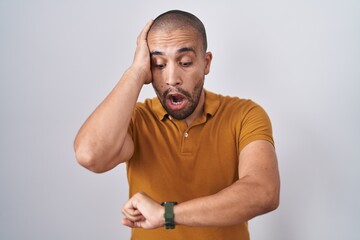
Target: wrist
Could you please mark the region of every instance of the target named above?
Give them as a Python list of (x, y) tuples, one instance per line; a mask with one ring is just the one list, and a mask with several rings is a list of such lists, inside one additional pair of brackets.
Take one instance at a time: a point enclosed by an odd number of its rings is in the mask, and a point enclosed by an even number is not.
[(140, 67), (137, 67), (133, 65), (131, 67), (127, 69), (127, 71), (133, 80), (134, 81), (142, 85), (149, 83), (149, 82), (151, 79), (151, 74), (150, 69), (148, 70), (144, 69)]
[(161, 204), (164, 208), (164, 216), (163, 214), (164, 225), (165, 229), (175, 229), (175, 219), (174, 208), (177, 204), (177, 202), (162, 202)]
[(161, 204), (160, 202), (161, 207), (159, 208), (160, 210), (158, 215), (159, 223), (159, 227), (165, 227), (165, 216), (164, 218), (165, 213), (165, 209)]

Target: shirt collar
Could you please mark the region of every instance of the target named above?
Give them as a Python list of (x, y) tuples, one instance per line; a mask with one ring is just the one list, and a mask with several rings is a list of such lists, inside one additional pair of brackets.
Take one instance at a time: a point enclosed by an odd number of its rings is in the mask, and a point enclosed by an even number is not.
[[(204, 112), (206, 116), (210, 116), (211, 117), (215, 115), (219, 107), (220, 103), (219, 95), (216, 94), (209, 91), (205, 90), (205, 101)], [(153, 99), (151, 108), (154, 113), (160, 121), (163, 120), (168, 117), (169, 114), (166, 111), (163, 107), (158, 97), (157, 97)]]

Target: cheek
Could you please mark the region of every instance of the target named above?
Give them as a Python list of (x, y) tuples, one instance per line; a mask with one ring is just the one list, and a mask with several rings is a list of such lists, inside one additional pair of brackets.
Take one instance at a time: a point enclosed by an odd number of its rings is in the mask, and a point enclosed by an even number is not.
[(187, 78), (188, 78), (187, 80), (189, 81), (186, 81), (194, 84), (198, 82), (203, 80), (204, 74), (202, 70), (198, 69), (199, 70), (194, 71), (190, 74), (188, 74)]
[(165, 85), (164, 84), (161, 80), (162, 79), (155, 76), (153, 76), (152, 81), (152, 85), (155, 90), (161, 92), (163, 91)]
[(153, 85), (159, 85), (157, 84), (162, 81), (159, 80), (161, 79), (161, 75), (156, 72), (158, 71), (152, 71), (152, 81)]
[(157, 70), (152, 70), (152, 81), (156, 83), (158, 85), (165, 81), (165, 77), (164, 79), (165, 76), (163, 71)]

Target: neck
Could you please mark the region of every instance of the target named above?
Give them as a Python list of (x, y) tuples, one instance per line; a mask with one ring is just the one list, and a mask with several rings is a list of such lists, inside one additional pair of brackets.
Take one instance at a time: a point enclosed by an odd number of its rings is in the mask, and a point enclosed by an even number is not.
[(202, 115), (204, 110), (205, 97), (205, 93), (204, 88), (201, 93), (200, 99), (198, 104), (193, 113), (185, 119), (183, 120), (186, 122), (187, 126), (191, 126), (189, 125), (196, 119)]

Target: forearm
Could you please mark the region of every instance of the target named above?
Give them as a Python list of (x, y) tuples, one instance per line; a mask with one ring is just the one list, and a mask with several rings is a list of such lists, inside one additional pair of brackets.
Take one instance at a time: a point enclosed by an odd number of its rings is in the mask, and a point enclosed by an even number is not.
[[(174, 207), (174, 220), (176, 225), (182, 225), (194, 227), (216, 227), (236, 225), (257, 216), (273, 210), (278, 207), (279, 189), (279, 182), (275, 181), (271, 183), (260, 183), (250, 178), (243, 178), (226, 188), (216, 194), (195, 199), (180, 203)], [(123, 224), (130, 227), (155, 228), (163, 227), (165, 222), (164, 215), (164, 207), (144, 193), (135, 193), (124, 206), (122, 211), (125, 217), (122, 221)]]
[(189, 226), (228, 226), (240, 223), (251, 219), (254, 217), (276, 209), (278, 205), (279, 191), (277, 185), (269, 184), (261, 184), (246, 178), (244, 178), (236, 182), (232, 185), (213, 195), (199, 198), (184, 202), (174, 207), (175, 219), (175, 223), (177, 224)]
[(107, 97), (89, 117), (81, 128), (74, 142), (74, 146), (78, 162), (85, 167), (95, 172), (103, 172), (111, 169), (120, 163), (128, 160), (132, 156), (134, 148), (134, 144), (128, 132), (128, 128), (134, 108), (143, 84), (149, 84), (152, 80), (152, 76), (150, 66), (150, 56), (146, 38), (151, 25), (153, 21), (149, 21), (139, 35), (137, 41), (137, 47), (132, 65), (124, 74), (119, 82)]
[(140, 92), (143, 85), (141, 77), (137, 72), (130, 68), (124, 74), (119, 82), (105, 99), (96, 109), (85, 122), (79, 131), (75, 139), (74, 144), (77, 159), (81, 165), (88, 168), (93, 171), (98, 172), (102, 172), (112, 168), (122, 161), (119, 157), (120, 152), (124, 146), (129, 124), (131, 119), (132, 113)]

